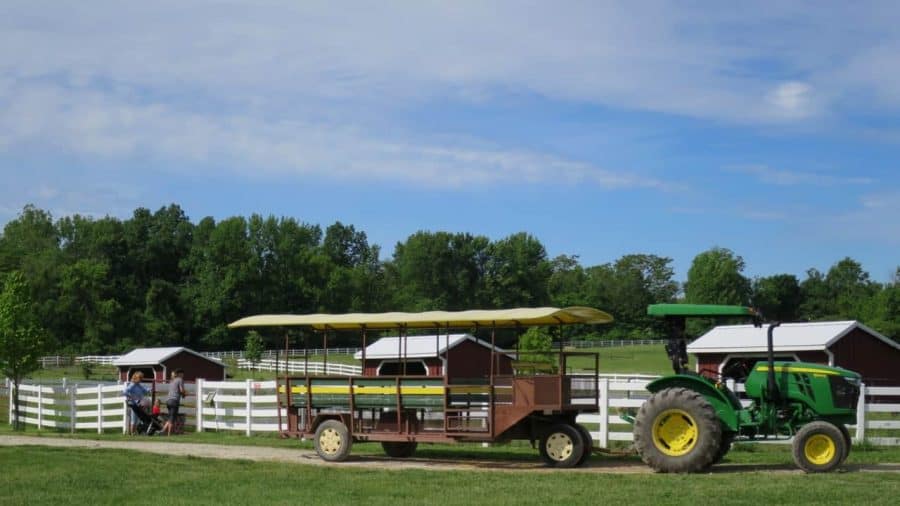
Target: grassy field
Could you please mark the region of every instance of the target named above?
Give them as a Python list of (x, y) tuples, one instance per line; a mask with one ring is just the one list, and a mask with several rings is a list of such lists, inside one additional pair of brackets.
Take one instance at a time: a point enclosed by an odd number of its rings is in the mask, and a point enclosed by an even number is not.
[(794, 473), (769, 473), (765, 467), (749, 472), (718, 472), (700, 475), (612, 475), (559, 471), (534, 471), (508, 472), (347, 469), (336, 466), (325, 467), (241, 461), (224, 461), (185, 457), (162, 457), (125, 451), (26, 447), (0, 447), (0, 490), (0, 504), (121, 504), (131, 502), (190, 504), (450, 504), (491, 504), (495, 505), (628, 503), (639, 504), (700, 504), (712, 501), (728, 504), (860, 504), (894, 504), (900, 481), (900, 473), (842, 472), (819, 476)]
[[(601, 373), (631, 373), (654, 374), (666, 374), (672, 372), (671, 363), (668, 359), (663, 345), (638, 345), (634, 346), (595, 348), (590, 348), (566, 351), (595, 352), (599, 353), (599, 367)], [(593, 360), (588, 357), (572, 357), (568, 362), (567, 366), (579, 369), (593, 368)]]

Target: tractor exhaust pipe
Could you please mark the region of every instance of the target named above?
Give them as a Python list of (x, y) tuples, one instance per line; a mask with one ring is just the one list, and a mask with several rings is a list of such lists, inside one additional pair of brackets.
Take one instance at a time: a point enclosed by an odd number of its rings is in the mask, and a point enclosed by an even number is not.
[(780, 326), (782, 322), (774, 322), (769, 325), (767, 332), (767, 359), (768, 363), (767, 386), (767, 390), (770, 400), (774, 401), (779, 400), (779, 391), (776, 383), (774, 365), (774, 354), (773, 333), (774, 329)]

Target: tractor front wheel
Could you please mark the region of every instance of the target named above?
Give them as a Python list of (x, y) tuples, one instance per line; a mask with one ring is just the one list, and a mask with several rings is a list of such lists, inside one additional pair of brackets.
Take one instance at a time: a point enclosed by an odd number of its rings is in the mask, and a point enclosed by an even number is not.
[(644, 462), (657, 471), (662, 472), (688, 473), (700, 471), (711, 465), (718, 454), (722, 443), (722, 431), (721, 424), (712, 405), (701, 395), (694, 391), (683, 388), (668, 388), (653, 394), (641, 407), (635, 420), (634, 431), (634, 447)]
[(328, 462), (337, 462), (344, 461), (349, 456), (352, 445), (352, 438), (346, 426), (339, 420), (331, 419), (321, 423), (316, 430), (314, 437), (314, 442), (315, 450), (319, 457)]
[(839, 466), (848, 452), (845, 437), (841, 430), (833, 424), (825, 421), (814, 421), (803, 426), (794, 436), (793, 447), (793, 457), (796, 465), (808, 473), (828, 472), (833, 470)]
[(580, 431), (575, 426), (565, 423), (560, 423), (553, 426), (542, 435), (539, 442), (539, 452), (545, 464), (551, 467), (570, 468), (578, 465), (582, 458), (585, 451), (583, 437)]
[(382, 442), (381, 445), (386, 455), (393, 458), (407, 458), (413, 455), (417, 447), (417, 442)]
[(837, 426), (841, 432), (844, 438), (845, 442), (845, 450), (841, 459), (841, 463), (843, 463), (849, 455), (852, 445), (852, 440), (850, 434), (848, 430), (844, 424), (838, 424)]

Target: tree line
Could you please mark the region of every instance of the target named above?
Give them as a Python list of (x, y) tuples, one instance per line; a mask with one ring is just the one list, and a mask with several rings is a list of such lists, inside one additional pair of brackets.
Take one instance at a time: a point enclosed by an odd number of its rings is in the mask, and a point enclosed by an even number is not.
[(56, 350), (82, 354), (117, 353), (139, 346), (183, 345), (203, 350), (242, 348), (245, 334), (226, 329), (227, 323), (243, 316), (261, 313), (365, 312), (584, 305), (602, 308), (615, 316), (617, 323), (600, 329), (567, 329), (565, 336), (592, 339), (661, 337), (660, 322), (646, 316), (647, 304), (674, 301), (755, 305), (769, 318), (783, 321), (857, 319), (894, 338), (900, 340), (900, 268), (888, 283), (876, 283), (857, 261), (845, 257), (823, 273), (811, 268), (802, 280), (789, 273), (748, 279), (743, 258), (728, 249), (714, 248), (696, 255), (684, 283), (675, 281), (671, 258), (649, 254), (631, 254), (601, 265), (583, 266), (575, 255), (550, 258), (540, 240), (525, 232), (495, 240), (467, 233), (418, 231), (396, 245), (390, 258), (383, 259), (378, 245), (370, 244), (364, 231), (338, 222), (324, 228), (288, 217), (232, 217), (218, 221), (209, 216), (193, 223), (179, 206), (172, 204), (154, 212), (140, 207), (128, 219), (67, 216), (55, 219), (46, 211), (29, 205), (4, 227), (0, 241), (0, 277), (16, 273), (28, 287), (36, 316)]

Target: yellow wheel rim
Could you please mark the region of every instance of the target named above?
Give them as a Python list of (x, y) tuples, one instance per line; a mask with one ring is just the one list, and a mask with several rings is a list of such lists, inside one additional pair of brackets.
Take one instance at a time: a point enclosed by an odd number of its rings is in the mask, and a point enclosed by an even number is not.
[(335, 429), (327, 428), (320, 433), (318, 441), (320, 450), (327, 455), (334, 455), (338, 453), (342, 446), (342, 442), (340, 434)]
[(804, 445), (804, 454), (807, 460), (812, 464), (821, 466), (829, 464), (835, 457), (837, 453), (837, 448), (833, 439), (827, 435), (821, 434), (815, 434), (808, 438)]
[(654, 445), (663, 453), (670, 456), (682, 456), (688, 454), (696, 445), (699, 434), (696, 422), (691, 415), (681, 409), (670, 409), (659, 414), (654, 421), (652, 429)]
[(555, 461), (560, 462), (565, 460), (571, 456), (574, 450), (574, 443), (568, 435), (560, 432), (557, 432), (550, 435), (547, 439), (545, 446), (546, 452), (549, 457)]

